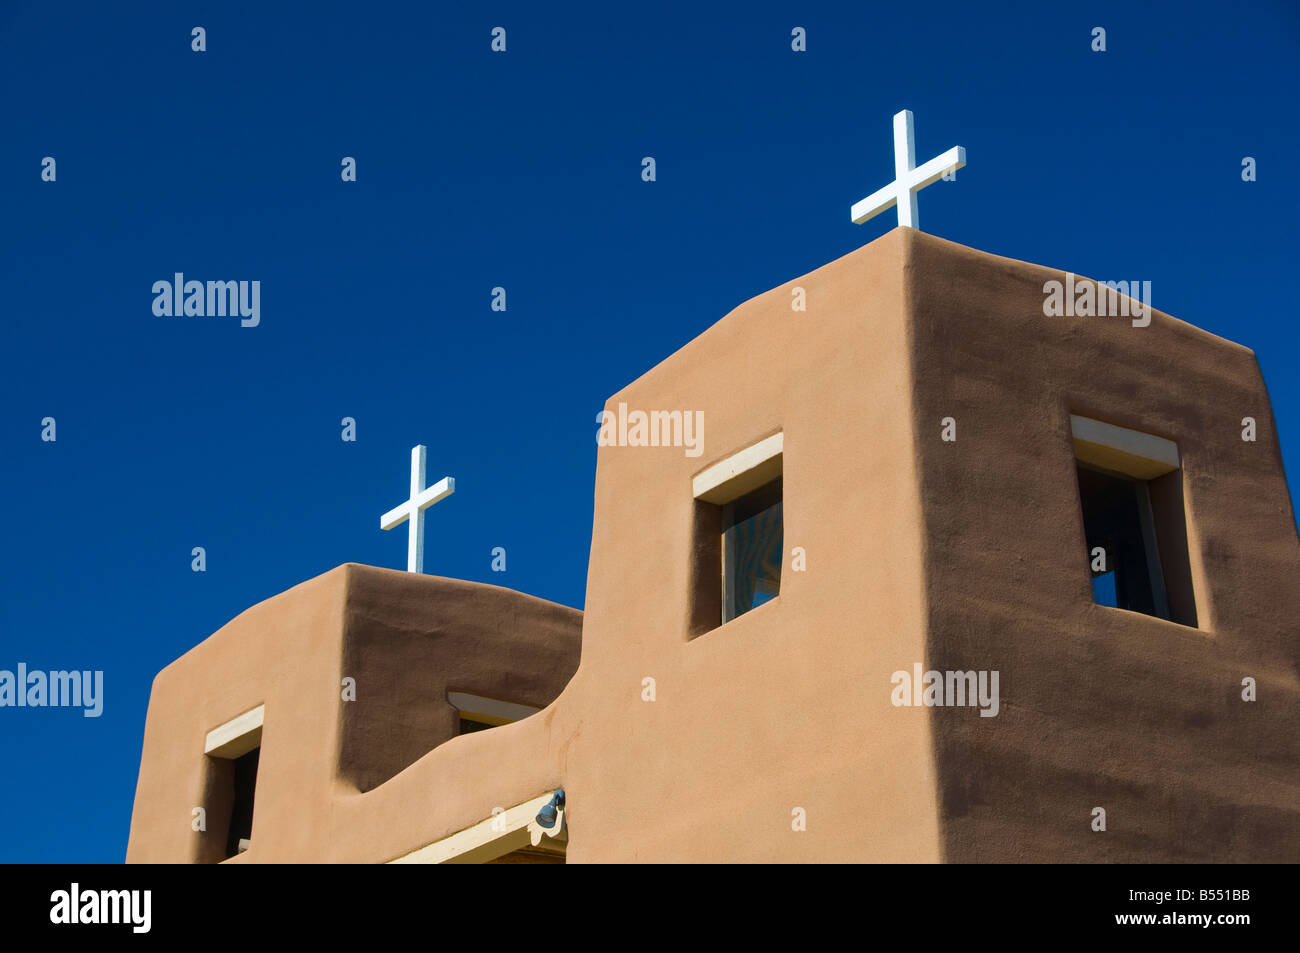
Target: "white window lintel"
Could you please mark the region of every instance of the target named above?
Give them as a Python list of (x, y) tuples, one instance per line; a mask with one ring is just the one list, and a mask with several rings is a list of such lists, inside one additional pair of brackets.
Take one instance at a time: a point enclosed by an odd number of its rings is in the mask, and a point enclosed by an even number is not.
[(264, 716), (264, 704), (241, 714), (208, 732), (205, 741), (205, 754), (218, 758), (231, 759), (237, 758), (260, 746)]
[(709, 503), (721, 504), (729, 502), (782, 474), (783, 433), (779, 432), (727, 457), (703, 470), (693, 478), (693, 494), (696, 499)]
[(1083, 462), (1148, 480), (1179, 469), (1181, 462), (1177, 444), (1165, 438), (1089, 418), (1070, 414), (1071, 433), (1077, 458)]

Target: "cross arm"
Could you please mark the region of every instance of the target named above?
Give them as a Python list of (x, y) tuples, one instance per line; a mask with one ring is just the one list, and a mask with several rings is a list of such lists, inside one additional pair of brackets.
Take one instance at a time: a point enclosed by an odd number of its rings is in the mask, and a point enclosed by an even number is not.
[(380, 526), (382, 530), (389, 530), (394, 528), (407, 520), (410, 516), (410, 505), (409, 501), (389, 511), (380, 517)]
[(930, 160), (914, 170), (911, 174), (911, 188), (916, 189), (926, 187), (941, 178), (945, 173), (963, 168), (966, 164), (966, 160), (964, 147), (956, 146), (941, 155)]
[(891, 183), (854, 204), (851, 209), (851, 221), (855, 224), (862, 224), (878, 214), (895, 206), (898, 198), (898, 183)]
[(445, 477), (437, 483), (421, 492), (414, 502), (418, 509), (422, 510), (440, 501), (453, 493), (455, 489), (455, 482), (453, 477)]

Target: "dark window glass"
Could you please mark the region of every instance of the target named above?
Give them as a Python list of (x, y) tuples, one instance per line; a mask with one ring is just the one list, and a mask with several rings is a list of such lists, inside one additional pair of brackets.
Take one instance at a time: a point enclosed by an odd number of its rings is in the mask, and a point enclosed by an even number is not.
[(783, 550), (782, 479), (778, 478), (724, 506), (722, 517), (722, 536), (723, 622), (728, 621), (776, 597), (779, 593)]
[(234, 786), (234, 795), (231, 818), (228, 830), (226, 848), (226, 857), (232, 857), (239, 853), (239, 843), (241, 839), (251, 839), (256, 781), (260, 748), (255, 748), (234, 760), (233, 764)]

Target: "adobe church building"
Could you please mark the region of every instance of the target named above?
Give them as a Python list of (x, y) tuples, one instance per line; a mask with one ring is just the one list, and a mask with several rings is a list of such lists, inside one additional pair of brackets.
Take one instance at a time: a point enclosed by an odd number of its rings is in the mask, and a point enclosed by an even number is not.
[[(1155, 310), (1144, 328), (1123, 317), (1046, 317), (1044, 284), (1067, 276), (900, 227), (836, 261), (748, 301), (609, 400), (607, 409), (703, 411), (703, 454), (691, 457), (681, 446), (599, 446), (585, 613), (489, 585), (347, 564), (249, 609), (159, 674), (152, 689), (127, 856), (129, 862), (1298, 862), (1300, 852), (1300, 545), (1268, 396), (1253, 352)], [(555, 824), (536, 819), (560, 788), (565, 796)]]

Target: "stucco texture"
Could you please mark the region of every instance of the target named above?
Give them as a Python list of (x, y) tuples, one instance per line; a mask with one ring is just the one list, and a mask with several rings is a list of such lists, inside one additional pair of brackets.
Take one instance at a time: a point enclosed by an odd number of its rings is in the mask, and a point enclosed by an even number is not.
[[(600, 446), (585, 614), (496, 588), (348, 565), (253, 608), (159, 675), (151, 701), (128, 860), (210, 860), (189, 826), (190, 806), (201, 804), (204, 732), (262, 701), (267, 707), (251, 849), (236, 861), (388, 861), (561, 785), (568, 792), (568, 862), (1300, 861), (1300, 547), (1267, 394), (1253, 353), (1159, 312), (1144, 329), (1120, 318), (1045, 318), (1043, 285), (1063, 272), (994, 256), (904, 228), (747, 302), (620, 392), (605, 407), (704, 412), (704, 448)], [(1068, 420), (1073, 412), (1177, 442), (1196, 628), (1093, 603)], [(778, 598), (700, 635), (709, 581), (692, 478), (709, 465), (782, 432), (784, 561)], [(976, 708), (895, 707), (890, 674), (919, 664), (934, 670), (998, 670), (1000, 713), (983, 719)], [(447, 687), (546, 705), (541, 713), (504, 727), (455, 738)], [(355, 671), (360, 702), (338, 702), (339, 678)], [(1241, 701), (1242, 678), (1257, 679), (1258, 701)], [(1242, 417), (1258, 420), (1258, 440), (1241, 440)], [(1107, 830), (1093, 831), (1093, 808), (1106, 809)], [(793, 288), (805, 291), (807, 311), (792, 310)], [(950, 416), (958, 439), (940, 439)]]

